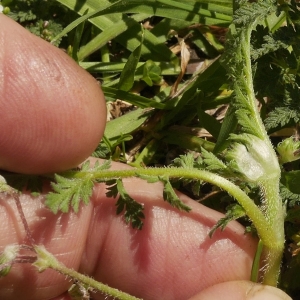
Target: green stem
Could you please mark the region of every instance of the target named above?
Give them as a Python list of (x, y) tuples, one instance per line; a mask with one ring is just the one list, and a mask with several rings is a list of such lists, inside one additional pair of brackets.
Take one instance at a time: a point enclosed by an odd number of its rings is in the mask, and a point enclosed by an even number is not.
[[(267, 222), (274, 228), (275, 236), (275, 240), (270, 239), (265, 239), (264, 244), (269, 247), (275, 246), (277, 247), (281, 247), (282, 242), (284, 239), (284, 226), (285, 208), (282, 202), (281, 198), (279, 194), (279, 177), (263, 181), (261, 187), (263, 195), (263, 205), (262, 209), (266, 216)], [(276, 226), (276, 231), (275, 229)]]
[(278, 282), (279, 275), (282, 256), (284, 248), (285, 237), (284, 232), (284, 227), (285, 207), (282, 203), (279, 193), (279, 177), (264, 181), (263, 183), (262, 190), (264, 199), (263, 202), (263, 209), (269, 226), (272, 230), (273, 234), (269, 236), (265, 236), (262, 240), (264, 245), (263, 252), (264, 263), (263, 270), (263, 283), (269, 285), (276, 286)]
[(240, 75), (241, 80), (235, 83), (233, 88), (238, 89), (240, 82), (242, 82), (246, 95), (244, 95), (247, 99), (248, 103), (248, 107), (254, 122), (255, 122), (258, 129), (259, 129), (260, 135), (259, 137), (265, 140), (265, 141), (269, 141), (269, 138), (266, 132), (259, 113), (257, 106), (257, 101), (255, 95), (253, 83), (252, 68), (250, 50), (250, 40), (251, 36), (252, 28), (247, 29), (242, 31), (240, 35), (241, 41), (245, 47), (242, 47), (242, 56), (244, 60), (244, 66), (242, 71)]
[(279, 177), (275, 176), (266, 180), (260, 184), (263, 195), (263, 207), (260, 209), (248, 195), (232, 182), (216, 174), (203, 170), (180, 168), (171, 167), (169, 168), (156, 168), (117, 170), (104, 170), (92, 172), (80, 171), (79, 172), (69, 171), (63, 173), (63, 177), (76, 178), (85, 178), (89, 176), (96, 181), (107, 180), (115, 178), (123, 178), (145, 176), (166, 176), (170, 178), (182, 178), (205, 181), (217, 186), (226, 191), (238, 201), (241, 206), (245, 209), (247, 215), (251, 219), (257, 230), (264, 247), (263, 253), (264, 255), (264, 277), (263, 282), (270, 285), (276, 286), (278, 278), (282, 253), (284, 245), (284, 211), (279, 194)]
[(280, 273), (280, 269), (283, 251), (283, 244), (282, 243), (282, 247), (274, 247), (274, 245), (271, 249), (270, 247), (264, 246), (263, 251), (263, 258), (264, 258), (262, 270), (263, 280), (262, 278), (262, 283), (268, 285), (273, 286), (277, 286)]
[(142, 300), (139, 298), (137, 298), (126, 293), (120, 291), (116, 289), (112, 288), (93, 279), (68, 268), (57, 260), (53, 255), (46, 250), (44, 246), (40, 245), (34, 247), (38, 257), (36, 261), (33, 265), (37, 267), (40, 272), (44, 271), (46, 269), (50, 268), (57, 271), (62, 274), (71, 278), (77, 280), (91, 289), (95, 289), (101, 292), (106, 295), (122, 300)]
[(263, 244), (261, 240), (261, 238), (258, 243), (257, 249), (256, 252), (252, 266), (251, 275), (250, 281), (251, 280), (253, 282), (258, 282), (259, 274), (260, 265), (260, 261), (263, 249)]
[(253, 24), (245, 28), (241, 28), (237, 29), (237, 36), (240, 40), (241, 50), (240, 54), (243, 60), (243, 67), (238, 63), (236, 67), (237, 71), (234, 77), (239, 79), (234, 82), (234, 87), (237, 96), (235, 101), (237, 107), (246, 107), (255, 125), (256, 130), (253, 134), (260, 138), (265, 144), (268, 149), (269, 156), (267, 160), (273, 168), (268, 168), (268, 163), (264, 162), (265, 168), (264, 180), (259, 182), (263, 200), (263, 202), (261, 210), (265, 217), (265, 229), (258, 225), (245, 208), (246, 212), (255, 225), (263, 245), (263, 283), (274, 286), (277, 285), (280, 269), (281, 260), (284, 247), (284, 219), (285, 213), (279, 193), (280, 166), (274, 167), (274, 162), (277, 163), (277, 157), (262, 121), (256, 103), (256, 99), (253, 84), (252, 67), (250, 51), (251, 47), (250, 43), (252, 30), (255, 28), (257, 20), (254, 20)]
[(85, 178), (90, 175), (96, 181), (107, 180), (117, 178), (123, 178), (143, 176), (167, 176), (170, 178), (186, 178), (205, 181), (217, 186), (226, 191), (237, 200), (244, 209), (249, 217), (253, 222), (259, 232), (262, 239), (265, 239), (271, 235), (270, 239), (275, 238), (273, 232), (274, 230), (270, 227), (264, 215), (254, 202), (248, 195), (232, 182), (216, 174), (203, 170), (180, 168), (171, 167), (171, 168), (127, 169), (128, 170), (104, 170), (92, 172), (78, 171), (80, 172), (69, 171), (62, 173), (61, 176), (72, 178)]

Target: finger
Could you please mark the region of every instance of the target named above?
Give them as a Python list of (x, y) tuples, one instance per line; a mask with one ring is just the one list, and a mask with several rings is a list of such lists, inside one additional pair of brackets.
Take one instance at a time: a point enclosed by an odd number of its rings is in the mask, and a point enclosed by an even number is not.
[[(256, 241), (244, 233), (244, 228), (236, 222), (231, 222), (223, 232), (216, 232), (211, 240), (208, 236), (209, 230), (223, 215), (199, 204), (185, 196), (180, 195), (183, 201), (192, 208), (192, 212), (184, 213), (172, 208), (162, 200), (162, 186), (158, 184), (149, 184), (139, 179), (124, 180), (126, 189), (133, 198), (143, 203), (145, 210), (145, 224), (141, 231), (133, 230), (129, 225), (125, 226), (123, 215), (116, 216), (115, 199), (107, 198), (104, 193), (104, 185), (98, 185), (95, 189), (92, 205), (82, 207), (79, 215), (72, 214), (62, 214), (54, 215), (44, 208), (38, 200), (31, 202), (27, 196), (21, 196), (27, 219), (37, 244), (42, 244), (61, 261), (69, 267), (76, 269), (114, 287), (146, 299), (186, 299), (211, 285), (228, 280), (241, 280), (249, 278), (252, 260), (256, 247)], [(50, 270), (38, 275), (33, 267), (22, 265), (16, 265), (8, 276), (0, 281), (0, 299), (15, 299), (29, 295), (29, 300), (53, 298), (66, 290), (72, 284), (65, 277)], [(9, 199), (0, 201), (0, 223), (3, 227), (0, 243), (1, 247), (13, 243), (22, 243), (24, 238), (22, 226)], [(114, 168), (124, 168), (124, 165), (116, 164)], [(94, 299), (101, 299), (100, 294), (95, 294)]]
[[(59, 213), (55, 215), (46, 208), (43, 204), (44, 198), (42, 195), (34, 198), (29, 195), (23, 194), (20, 200), (32, 235), (37, 245), (42, 245), (62, 263), (71, 268), (78, 270), (83, 253), (86, 239), (88, 235), (89, 222), (91, 218), (92, 210), (92, 205), (86, 206), (82, 206), (78, 214), (71, 212), (67, 214)], [(7, 277), (0, 278), (0, 299), (13, 300), (17, 299), (32, 300), (50, 299), (58, 296), (68, 290), (72, 283), (70, 279), (62, 275), (55, 271), (49, 269), (39, 274), (37, 269), (30, 264), (14, 264)], [(9, 197), (4, 198), (1, 194), (0, 201), (0, 252), (2, 252), (7, 245), (28, 243), (22, 222), (17, 212), (14, 201)], [(21, 254), (34, 255), (34, 253), (27, 251)], [(60, 296), (59, 300), (65, 299)]]
[(0, 13), (0, 22), (1, 26), (0, 37), (1, 44), (0, 51), (0, 122), (1, 126), (0, 137), (0, 168), (16, 172), (29, 173), (44, 173), (61, 171), (76, 166), (91, 154), (100, 140), (104, 130), (106, 118), (106, 108), (103, 94), (97, 82), (62, 51), (30, 33), (15, 22)]
[(68, 292), (64, 293), (61, 295), (57, 297), (50, 299), (53, 300), (75, 300), (73, 299), (72, 299), (68, 293), (66, 293)]
[(291, 300), (291, 298), (281, 290), (270, 286), (262, 285), (258, 284), (248, 281), (232, 281), (218, 284), (210, 287), (204, 290), (194, 297), (190, 298), (190, 300), (208, 300), (206, 299), (215, 300), (220, 300), (218, 299), (227, 300), (282, 300)]
[[(94, 199), (94, 210), (81, 267), (81, 272), (90, 274), (95, 278), (114, 287), (144, 299), (187, 299), (201, 290), (219, 282), (235, 280), (249, 279), (254, 254), (256, 250), (256, 240), (244, 234), (244, 228), (236, 222), (231, 222), (223, 232), (217, 231), (211, 239), (208, 235), (209, 231), (223, 215), (200, 204), (179, 193), (181, 200), (193, 209), (190, 213), (180, 212), (162, 200), (162, 184), (149, 184), (140, 179), (125, 179), (124, 183), (127, 191), (134, 199), (144, 204), (145, 217), (144, 226), (141, 231), (132, 230), (130, 226), (124, 226), (123, 215), (116, 217), (115, 200), (103, 197), (103, 186), (98, 187)], [(94, 299), (102, 299), (101, 295), (95, 295)]]

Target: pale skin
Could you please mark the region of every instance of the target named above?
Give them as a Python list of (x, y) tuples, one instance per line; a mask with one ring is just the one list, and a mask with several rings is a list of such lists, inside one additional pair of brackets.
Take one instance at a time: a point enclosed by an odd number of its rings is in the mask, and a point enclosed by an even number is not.
[[(210, 229), (222, 215), (180, 194), (181, 199), (193, 209), (191, 213), (181, 213), (162, 201), (162, 188), (160, 184), (149, 184), (139, 179), (125, 179), (125, 186), (130, 195), (145, 205), (145, 224), (142, 231), (137, 231), (124, 224), (123, 217), (115, 215), (115, 200), (106, 197), (104, 185), (95, 186), (91, 204), (87, 206), (82, 206), (78, 215), (73, 213), (53, 215), (43, 204), (43, 195), (33, 199), (28, 195), (22, 195), (21, 201), (33, 238), (37, 244), (42, 244), (64, 264), (111, 286), (145, 299), (179, 300), (184, 299), (231, 299), (292, 299), (278, 289), (254, 284), (249, 281), (252, 260), (256, 250), (257, 240), (244, 233), (244, 228), (236, 222), (231, 222), (224, 232), (217, 231), (211, 240), (207, 235)], [(0, 117), (0, 168), (23, 173), (40, 173), (60, 171), (77, 165), (88, 157), (101, 138), (105, 125), (106, 112), (104, 99), (100, 87), (90, 75), (81, 69), (60, 50), (32, 35), (4, 15), (0, 15), (0, 100), (1, 104)], [(14, 266), (8, 276), (0, 279), (0, 299), (12, 300), (21, 299), (40, 300), (44, 299), (67, 300), (66, 292), (72, 283), (50, 269), (40, 274), (29, 264), (19, 264)], [(13, 200), (3, 196), (0, 200), (0, 252), (7, 245), (15, 243), (28, 243)], [(123, 165), (115, 163), (112, 168), (128, 168)], [(92, 299), (104, 299), (101, 295), (95, 294)]]

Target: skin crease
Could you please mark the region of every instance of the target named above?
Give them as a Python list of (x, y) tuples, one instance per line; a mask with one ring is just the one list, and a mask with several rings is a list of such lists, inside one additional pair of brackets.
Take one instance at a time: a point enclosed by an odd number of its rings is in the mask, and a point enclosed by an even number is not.
[[(257, 241), (249, 235), (244, 235), (244, 228), (236, 222), (231, 222), (222, 233), (217, 231), (211, 239), (207, 236), (210, 229), (223, 215), (200, 204), (181, 194), (181, 199), (193, 209), (189, 214), (174, 209), (162, 200), (162, 187), (159, 183), (149, 184), (139, 179), (124, 179), (126, 189), (133, 198), (144, 204), (146, 217), (143, 231), (132, 230), (130, 226), (125, 226), (122, 215), (115, 216), (115, 200), (105, 197), (105, 187), (100, 184), (95, 186), (90, 205), (81, 207), (79, 214), (70, 213), (53, 215), (43, 204), (44, 199), (42, 195), (35, 198), (25, 194), (21, 196), (22, 206), (36, 244), (42, 244), (62, 262), (71, 268), (92, 276), (96, 279), (144, 299), (180, 300), (185, 299), (290, 299), (278, 289), (256, 285), (247, 281)], [(33, 36), (5, 16), (0, 15), (1, 30), (0, 35), (1, 45), (0, 54), (1, 100), (0, 167), (9, 170), (30, 173), (39, 173), (68, 168), (84, 160), (103, 134), (105, 115), (104, 101), (100, 101), (102, 94), (95, 82), (87, 73), (81, 70), (59, 50)], [(29, 264), (15, 264), (8, 276), (0, 279), (0, 299), (61, 300), (71, 299), (65, 293), (71, 284), (65, 277), (49, 269), (40, 274)], [(0, 251), (12, 243), (24, 244), (28, 242), (13, 199), (3, 194), (0, 199)], [(116, 163), (112, 168), (129, 168)], [(96, 293), (92, 299), (105, 299)], [(45, 193), (50, 189), (45, 184)], [(14, 127), (14, 135), (9, 131)], [(83, 146), (87, 149), (76, 149)], [(52, 131), (47, 127), (51, 124)], [(41, 139), (36, 145), (36, 139)]]

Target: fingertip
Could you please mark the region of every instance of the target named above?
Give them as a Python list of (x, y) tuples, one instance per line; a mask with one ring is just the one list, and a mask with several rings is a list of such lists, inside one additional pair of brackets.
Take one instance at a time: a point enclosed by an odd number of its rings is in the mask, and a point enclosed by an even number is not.
[(44, 173), (57, 172), (77, 166), (93, 152), (102, 137), (106, 121), (106, 106), (103, 93), (99, 85), (93, 77), (81, 68), (61, 50), (38, 38), (4, 15), (0, 15), (1, 30), (0, 35), (1, 46), (0, 53), (0, 103), (1, 107), (0, 116), (1, 127), (0, 138), (0, 168), (15, 172), (26, 173)]
[(289, 296), (281, 290), (277, 288), (265, 285), (255, 283), (248, 281), (228, 281), (230, 282), (225, 282), (214, 285), (202, 291), (188, 300), (208, 300), (206, 299), (215, 300), (220, 300), (218, 299), (227, 300), (288, 300), (292, 300)]

